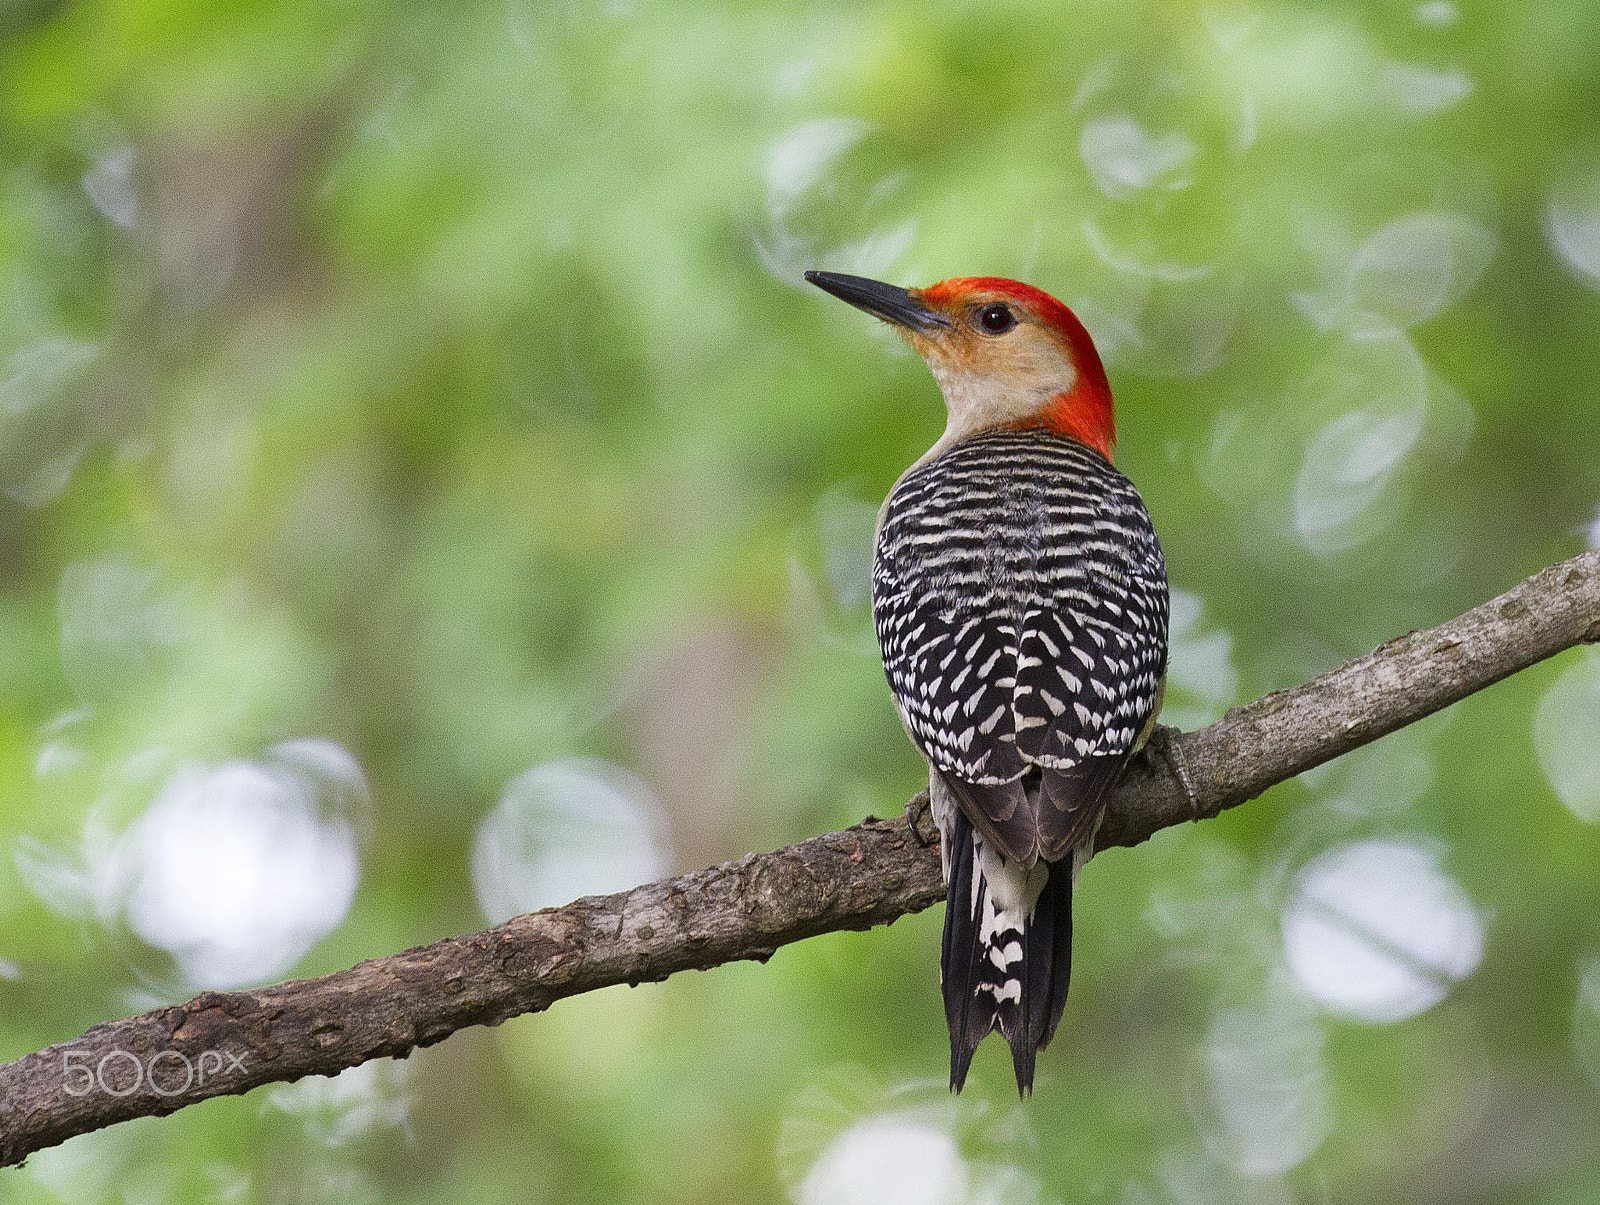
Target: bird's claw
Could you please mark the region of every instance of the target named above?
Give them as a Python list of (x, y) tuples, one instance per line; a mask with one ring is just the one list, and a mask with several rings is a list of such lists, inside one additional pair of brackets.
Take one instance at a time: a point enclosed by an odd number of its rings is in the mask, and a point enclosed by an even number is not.
[(1182, 787), (1190, 807), (1192, 818), (1198, 820), (1202, 815), (1198, 797), (1176, 738), (1182, 735), (1180, 730), (1174, 727), (1157, 724), (1147, 740), (1146, 756), (1159, 756), (1172, 771)]
[(920, 791), (908, 801), (905, 811), (908, 826), (914, 839), (923, 847), (930, 847), (939, 841), (939, 833), (931, 815), (931, 804), (927, 791)]

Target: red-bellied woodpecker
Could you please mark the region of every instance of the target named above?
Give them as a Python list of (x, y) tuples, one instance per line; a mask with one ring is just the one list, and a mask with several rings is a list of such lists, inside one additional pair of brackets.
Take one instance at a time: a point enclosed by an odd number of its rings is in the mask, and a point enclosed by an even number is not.
[(1110, 461), (1115, 436), (1112, 399), (1103, 367), (1087, 331), (1065, 305), (1038, 289), (1002, 278), (959, 278), (909, 290), (854, 276), (812, 271), (808, 281), (895, 326), (931, 369), (949, 412), (945, 434), (898, 480), (880, 512), (873, 572), (873, 613), (886, 674), (905, 729), (929, 763), (931, 812), (940, 832), (948, 900), (940, 967), (951, 1042), (951, 1087), (961, 1090), (977, 1043), (996, 1027), (1010, 1044), (1019, 1092), (1032, 1088), (1036, 1051), (1049, 1042), (1062, 1014), (1069, 983), (1072, 883), (1091, 852), (1109, 789), (1151, 732), (1161, 701), (1167, 661), (1169, 599), (1162, 552), (1141, 496)]

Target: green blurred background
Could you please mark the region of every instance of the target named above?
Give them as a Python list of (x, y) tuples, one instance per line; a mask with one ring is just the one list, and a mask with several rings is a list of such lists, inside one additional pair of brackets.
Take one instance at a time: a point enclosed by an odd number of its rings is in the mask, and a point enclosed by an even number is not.
[[(1021, 276), (1074, 305), (1101, 345), (1120, 404), (1120, 465), (1141, 487), (1164, 540), (1176, 601), (1170, 720), (1186, 727), (1474, 604), (1600, 537), (1600, 25), (1590, 0), (1309, 3), (763, 3), (693, 0), (286, 5), (0, 2), (0, 1058), (190, 992), (321, 973), (585, 892), (617, 889), (898, 810), (924, 779), (882, 682), (865, 598), (874, 510), (943, 424), (926, 370), (876, 323), (799, 283), (809, 266), (917, 283), (973, 273)], [(937, 971), (940, 910), (659, 985), (600, 992), (412, 1056), (82, 1137), (0, 1176), (0, 1201), (700, 1201), (1047, 1202), (1600, 1201), (1600, 658), (1576, 650), (1227, 815), (1094, 860), (1079, 884), (1073, 999), (1030, 1102), (1018, 1106), (1003, 1045), (985, 1044), (965, 1095), (949, 1098)]]

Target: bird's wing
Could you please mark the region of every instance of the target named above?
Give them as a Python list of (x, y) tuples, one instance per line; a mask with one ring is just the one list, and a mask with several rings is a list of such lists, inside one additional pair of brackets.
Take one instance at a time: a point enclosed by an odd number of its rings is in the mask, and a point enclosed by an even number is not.
[(1023, 581), (1030, 556), (1014, 520), (1027, 490), (1022, 463), (1031, 461), (1025, 444), (1013, 451), (983, 435), (959, 443), (938, 458), (909, 470), (890, 494), (879, 529), (873, 569), (873, 613), (888, 682), (911, 738), (937, 768), (976, 785), (1002, 785), (1022, 776), (1028, 764), (1018, 751), (1013, 695), (1017, 665), (1018, 625), (1024, 599), (1034, 593)]
[(1169, 602), (1162, 552), (1142, 501), (1130, 483), (1107, 464), (1098, 470), (1053, 489), (1052, 515), (1039, 559), (1038, 579), (1048, 585), (1049, 599), (1022, 624), (1015, 691), (1019, 753), (1043, 770), (1036, 817), (1041, 857), (1053, 862), (1091, 833), (1109, 791), (1158, 707), (1167, 662)]
[(886, 674), (901, 717), (914, 742), (938, 768), (974, 785), (1001, 785), (1018, 779), (1028, 766), (1018, 752), (1011, 696), (1016, 660), (1014, 629), (1003, 613), (997, 615), (981, 602), (949, 606), (928, 589), (915, 567), (893, 564), (880, 555), (875, 572), (877, 588), (875, 614)]

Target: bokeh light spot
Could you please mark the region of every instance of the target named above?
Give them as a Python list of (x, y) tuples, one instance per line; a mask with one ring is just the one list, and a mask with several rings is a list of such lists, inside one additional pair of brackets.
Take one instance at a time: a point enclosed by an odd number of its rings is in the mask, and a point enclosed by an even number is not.
[(1320, 1144), (1333, 1124), (1326, 1074), (1322, 1064), (1323, 1035), (1316, 1019), (1287, 1001), (1274, 1008), (1222, 1010), (1213, 1019), (1204, 1051), (1214, 1113), (1211, 1138), (1220, 1155), (1243, 1175), (1254, 1176), (1280, 1175), (1304, 1161)]
[(1593, 823), (1600, 819), (1600, 655), (1587, 649), (1547, 690), (1536, 708), (1533, 724), (1534, 743), (1539, 762), (1553, 791), (1565, 806), (1582, 821)]
[(331, 742), (299, 740), (275, 747), (260, 761), (232, 761), (212, 768), (186, 767), (171, 776), (152, 805), (126, 834), (118, 850), (117, 867), (129, 925), (143, 940), (169, 951), (195, 987), (230, 988), (268, 979), (288, 969), (346, 916), (360, 876), (358, 839), (367, 803), (366, 783), (354, 758)]
[(968, 1200), (968, 1169), (953, 1137), (945, 1131), (910, 1118), (884, 1116), (865, 1119), (846, 1129), (823, 1151), (799, 1187), (796, 1198), (800, 1205), (961, 1205)]
[(1198, 146), (1182, 132), (1172, 131), (1157, 135), (1152, 134), (1130, 115), (1117, 114), (1092, 119), (1084, 124), (1079, 141), (1080, 155), (1094, 182), (1109, 197), (1121, 200), (1151, 189), (1175, 190), (1186, 187), (1191, 181), (1191, 164), (1199, 152)]
[(1483, 923), (1462, 889), (1441, 869), (1435, 856), (1418, 845), (1394, 840), (1373, 840), (1342, 845), (1325, 853), (1306, 867), (1283, 914), (1282, 929), (1286, 959), (1302, 989), (1326, 1009), (1354, 1019), (1379, 1023), (1399, 1021), (1425, 1011), (1444, 998), (1453, 983), (1471, 973), (1482, 959)]
[(514, 779), (478, 828), (472, 859), (473, 883), (482, 912), (494, 922), (589, 895), (618, 892), (658, 878), (671, 862), (670, 841), (662, 805), (648, 786), (635, 775), (599, 759), (569, 759), (539, 765)]
[(1347, 305), (1379, 315), (1403, 329), (1425, 322), (1457, 303), (1481, 276), (1496, 251), (1497, 239), (1483, 224), (1457, 213), (1424, 211), (1397, 218), (1378, 229), (1360, 247), (1350, 262), (1345, 283)]

